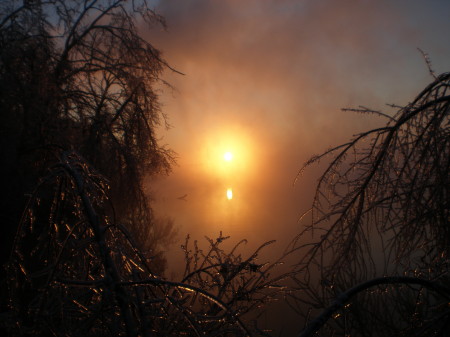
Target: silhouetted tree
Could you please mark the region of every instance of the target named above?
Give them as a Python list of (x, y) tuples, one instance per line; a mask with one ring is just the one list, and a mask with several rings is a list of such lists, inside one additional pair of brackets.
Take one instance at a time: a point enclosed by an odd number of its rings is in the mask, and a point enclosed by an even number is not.
[(155, 127), (163, 120), (153, 87), (166, 64), (156, 49), (142, 38), (138, 31), (143, 24), (164, 24), (163, 20), (147, 6), (147, 1), (104, 0), (76, 1), (25, 1), (21, 3), (12, 0), (0, 3), (0, 110), (2, 115), (0, 152), (3, 159), (1, 177), (4, 191), (11, 191), (10, 198), (1, 206), (2, 226), (10, 234), (2, 236), (2, 258), (8, 257), (6, 287), (1, 286), (0, 333), (19, 336), (44, 335), (69, 336), (120, 336), (239, 335), (265, 334), (254, 325), (250, 327), (243, 321), (261, 314), (262, 307), (283, 290), (281, 282), (287, 274), (270, 276), (280, 261), (270, 264), (259, 264), (256, 259), (262, 246), (246, 259), (238, 251), (242, 241), (228, 253), (220, 247), (225, 237), (210, 240), (209, 252), (205, 253), (195, 245), (192, 252), (185, 244), (186, 272), (180, 282), (168, 281), (161, 276), (164, 260), (158, 253), (162, 245), (169, 242), (173, 232), (173, 222), (154, 219), (142, 186), (143, 175), (169, 171), (172, 158), (171, 152), (160, 146), (155, 136)]
[[(302, 169), (331, 155), (332, 159), (319, 180), (311, 210), (312, 222), (293, 243), (302, 253), (294, 279), (300, 291), (290, 304), (306, 317), (319, 309), (329, 306), (332, 300), (337, 299), (331, 307), (305, 330), (305, 335), (311, 335), (321, 327), (324, 334), (371, 336), (402, 335), (409, 336), (447, 336), (450, 329), (450, 310), (448, 306), (450, 295), (449, 255), (450, 251), (450, 72), (439, 76), (405, 107), (394, 107), (399, 111), (393, 116), (364, 108), (356, 109), (357, 112), (377, 114), (388, 120), (386, 125), (357, 135), (350, 141), (311, 158)], [(304, 244), (310, 234), (315, 240), (310, 244)]]
[(247, 241), (243, 240), (229, 251), (222, 249), (222, 243), (229, 238), (221, 235), (215, 240), (209, 239), (209, 248), (203, 252), (195, 243), (192, 248), (187, 238), (184, 246), (186, 269), (182, 280), (177, 282), (164, 279), (151, 266), (152, 259), (139, 249), (125, 227), (108, 216), (111, 205), (106, 192), (107, 182), (75, 153), (64, 152), (59, 162), (51, 168), (32, 195), (20, 225), (8, 265), (7, 300), (7, 311), (0, 311), (0, 328), (4, 334), (18, 336), (52, 335), (59, 336), (181, 336), (235, 336), (268, 335), (255, 324), (248, 324), (263, 312), (267, 304), (283, 292), (282, 282), (289, 274), (271, 276), (280, 261), (263, 263), (257, 261), (259, 252), (273, 242), (267, 242), (246, 258), (238, 250)]
[(148, 7), (148, 1), (102, 0), (9, 1), (0, 3), (0, 108), (2, 121), (0, 125), (1, 140), (0, 145), (2, 188), (11, 195), (1, 204), (2, 234), (2, 264), (7, 255), (23, 209), (38, 180), (59, 157), (61, 150), (74, 150), (82, 156), (110, 182), (109, 194), (114, 205), (112, 212), (119, 222), (126, 223), (142, 245), (158, 254), (158, 242), (147, 238), (156, 237), (152, 212), (142, 186), (143, 176), (169, 171), (173, 154), (158, 143), (154, 130), (163, 120), (154, 87), (163, 69), (168, 66), (161, 57), (160, 52), (142, 37), (140, 30), (145, 26), (164, 25), (163, 19)]

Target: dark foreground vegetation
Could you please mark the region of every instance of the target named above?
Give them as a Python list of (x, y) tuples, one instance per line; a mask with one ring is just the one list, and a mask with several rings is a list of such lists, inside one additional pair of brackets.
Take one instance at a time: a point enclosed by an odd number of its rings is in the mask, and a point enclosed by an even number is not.
[(338, 299), (307, 331), (307, 335), (320, 327), (328, 320), (322, 335), (388, 336), (448, 336), (450, 329), (450, 281), (449, 277), (450, 213), (450, 72), (436, 77), (429, 68), (435, 80), (405, 107), (393, 106), (398, 112), (393, 116), (363, 108), (356, 110), (363, 113), (373, 113), (388, 120), (384, 126), (356, 135), (352, 140), (311, 159), (306, 163), (305, 167), (331, 154), (332, 160), (319, 180), (311, 211), (312, 221), (292, 244), (298, 245), (307, 233), (312, 233), (319, 239), (302, 247), (294, 279), (301, 292), (297, 303), (299, 313), (306, 315), (304, 303), (313, 308), (321, 308)]
[[(302, 224), (304, 229), (280, 258), (268, 263), (259, 262), (258, 253), (274, 242), (267, 242), (253, 253), (244, 256), (240, 251), (243, 240), (230, 250), (223, 250), (224, 235), (208, 240), (209, 247), (203, 250), (188, 238), (183, 246), (186, 262), (181, 280), (164, 279), (165, 262), (162, 250), (173, 238), (172, 222), (155, 219), (142, 186), (143, 175), (169, 172), (173, 154), (156, 142), (155, 127), (164, 120), (154, 90), (162, 70), (169, 67), (156, 49), (138, 34), (143, 25), (164, 25), (164, 20), (150, 9), (145, 1), (80, 1), (5, 1), (0, 4), (0, 148), (2, 160), (0, 177), (4, 194), (0, 212), (2, 227), (0, 333), (12, 336), (234, 336), (271, 335), (271, 331), (261, 329), (258, 319), (274, 300), (283, 301), (299, 315), (298, 334), (327, 336), (448, 336), (450, 329), (450, 290), (449, 267), (450, 224), (450, 73), (440, 75), (405, 107), (391, 107), (398, 112), (393, 116), (363, 108), (356, 111), (376, 114), (387, 120), (385, 126), (356, 135), (352, 140), (311, 159), (302, 169), (320, 160), (330, 160), (318, 184), (312, 207)], [(278, 266), (285, 260), (294, 261), (288, 268)]]
[(262, 266), (255, 263), (259, 249), (244, 260), (238, 252), (239, 244), (229, 253), (225, 253), (220, 246), (227, 238), (222, 236), (210, 241), (209, 251), (200, 251), (195, 244), (191, 249), (188, 239), (185, 244), (186, 268), (182, 282), (169, 281), (156, 274), (151, 266), (152, 257), (140, 250), (127, 228), (106, 215), (111, 206), (105, 192), (106, 184), (102, 177), (92, 172), (88, 165), (75, 153), (63, 153), (60, 162), (52, 167), (49, 174), (40, 184), (30, 199), (24, 219), (21, 223), (11, 257), (7, 266), (8, 312), (4, 314), (6, 330), (13, 335), (104, 336), (117, 335), (138, 336), (221, 335), (250, 335), (257, 331), (255, 326), (244, 324), (241, 317), (250, 312), (254, 312), (280, 289), (280, 277), (270, 278), (270, 272), (274, 265)]

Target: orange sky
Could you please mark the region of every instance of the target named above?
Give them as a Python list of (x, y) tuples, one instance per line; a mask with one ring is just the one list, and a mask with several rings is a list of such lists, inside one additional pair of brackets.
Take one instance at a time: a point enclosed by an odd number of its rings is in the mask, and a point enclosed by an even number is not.
[[(450, 70), (450, 4), (444, 1), (295, 0), (220, 0), (167, 0), (155, 2), (156, 10), (166, 18), (169, 30), (155, 29), (147, 37), (163, 54), (169, 64), (186, 75), (165, 72), (164, 78), (176, 89), (161, 88), (162, 111), (167, 114), (172, 128), (160, 131), (161, 141), (178, 153), (178, 164), (169, 177), (148, 181), (147, 187), (155, 200), (154, 207), (159, 215), (172, 217), (180, 229), (180, 240), (188, 233), (199, 240), (205, 235), (216, 237), (220, 230), (237, 240), (246, 237), (253, 248), (266, 240), (278, 239), (281, 247), (302, 228), (297, 219), (311, 204), (314, 185), (320, 170), (317, 166), (311, 168), (294, 187), (293, 183), (298, 169), (310, 156), (347, 139), (356, 133), (376, 125), (380, 119), (339, 111), (343, 107), (355, 107), (362, 105), (391, 112), (384, 103), (407, 104), (431, 79), (417, 46), (428, 52), (438, 73)], [(222, 155), (227, 150), (236, 152), (232, 162), (226, 167)], [(233, 187), (233, 200), (226, 200), (226, 190)], [(177, 199), (187, 193), (185, 200)]]

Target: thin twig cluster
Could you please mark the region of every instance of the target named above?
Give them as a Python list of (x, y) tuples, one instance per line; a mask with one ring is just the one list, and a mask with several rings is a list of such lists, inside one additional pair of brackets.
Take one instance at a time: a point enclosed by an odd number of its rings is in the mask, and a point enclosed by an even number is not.
[(60, 163), (54, 166), (32, 195), (20, 226), (8, 266), (9, 311), (2, 327), (13, 335), (100, 336), (106, 335), (149, 336), (178, 336), (182, 335), (205, 336), (246, 336), (264, 333), (253, 324), (249, 327), (246, 316), (249, 312), (254, 320), (265, 305), (283, 290), (281, 283), (285, 276), (272, 277), (270, 273), (279, 262), (272, 264), (257, 264), (256, 259), (260, 250), (273, 242), (265, 243), (245, 260), (237, 251), (240, 243), (227, 254), (219, 245), (228, 238), (221, 236), (215, 240), (210, 240), (210, 250), (205, 254), (196, 247), (192, 255), (188, 248), (188, 241), (184, 247), (187, 261), (185, 274), (181, 282), (170, 281), (152, 272), (151, 259), (139, 250), (125, 227), (115, 222), (109, 214), (108, 186), (103, 178), (91, 170), (84, 160), (74, 153), (63, 153)]
[[(374, 113), (387, 118), (387, 125), (356, 135), (351, 141), (333, 148), (309, 160), (302, 169), (331, 155), (332, 159), (319, 180), (311, 211), (312, 221), (292, 244), (304, 253), (298, 264), (295, 280), (303, 295), (294, 299), (293, 306), (306, 317), (303, 303), (316, 308), (327, 307), (333, 298), (346, 290), (375, 278), (387, 276), (407, 276), (439, 283), (449, 288), (450, 201), (450, 74), (446, 73), (439, 76), (408, 105), (401, 108), (392, 116), (362, 107), (356, 111), (363, 113)], [(450, 314), (443, 297), (426, 290), (423, 286), (389, 285), (359, 293), (357, 299), (348, 304), (345, 312), (352, 314), (330, 321), (328, 326), (332, 331), (357, 332), (361, 335), (409, 334), (413, 332), (424, 335), (431, 332), (441, 334), (449, 327), (437, 323)], [(303, 244), (307, 237), (313, 237), (313, 244)]]

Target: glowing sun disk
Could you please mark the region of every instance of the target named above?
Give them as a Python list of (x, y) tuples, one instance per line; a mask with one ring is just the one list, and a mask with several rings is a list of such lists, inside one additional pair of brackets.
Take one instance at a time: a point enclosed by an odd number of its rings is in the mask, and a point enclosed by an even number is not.
[(227, 161), (231, 161), (233, 158), (233, 154), (230, 152), (226, 152), (224, 155), (224, 159)]

